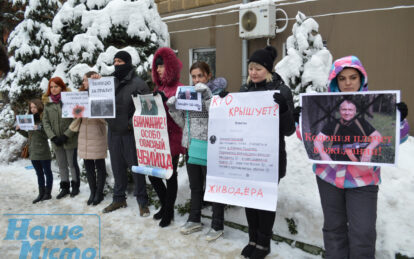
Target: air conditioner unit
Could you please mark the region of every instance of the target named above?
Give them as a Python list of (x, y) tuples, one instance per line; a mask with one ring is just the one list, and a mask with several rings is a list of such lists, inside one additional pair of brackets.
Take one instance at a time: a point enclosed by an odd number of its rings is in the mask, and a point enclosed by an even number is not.
[(258, 2), (253, 2), (245, 5), (241, 5), (239, 13), (239, 37), (245, 39), (264, 38), (262, 37), (271, 38), (275, 37), (276, 33), (276, 5), (270, 1), (265, 3), (260, 1)]

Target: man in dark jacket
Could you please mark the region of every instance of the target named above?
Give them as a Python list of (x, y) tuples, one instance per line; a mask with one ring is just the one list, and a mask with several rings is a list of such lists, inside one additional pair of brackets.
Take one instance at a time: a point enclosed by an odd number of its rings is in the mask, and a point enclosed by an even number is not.
[[(104, 214), (127, 206), (125, 194), (128, 182), (127, 169), (134, 165), (138, 165), (135, 141), (133, 131), (132, 119), (135, 109), (131, 95), (134, 94), (148, 94), (150, 91), (146, 83), (137, 76), (132, 65), (131, 55), (125, 51), (119, 51), (114, 58), (114, 62), (115, 70), (114, 74), (115, 78), (115, 89), (116, 117), (113, 119), (107, 119), (108, 125), (108, 146), (110, 154), (112, 169), (115, 181), (113, 199), (112, 203), (103, 210)], [(145, 176), (140, 174), (133, 174), (134, 184), (134, 195), (136, 196), (140, 211), (140, 216), (145, 217), (149, 216), (148, 201), (148, 196), (146, 190), (146, 185)]]

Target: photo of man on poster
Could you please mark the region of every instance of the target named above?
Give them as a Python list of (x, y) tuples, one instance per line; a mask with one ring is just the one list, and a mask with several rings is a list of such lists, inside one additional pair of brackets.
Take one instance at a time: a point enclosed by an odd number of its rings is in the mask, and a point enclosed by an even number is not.
[[(314, 141), (315, 150), (318, 152), (322, 160), (329, 161), (337, 161), (370, 162), (375, 149), (380, 143), (381, 135), (372, 125), (363, 118), (356, 118), (357, 110), (356, 104), (350, 99), (344, 99), (339, 106), (339, 110), (340, 118), (338, 122), (334, 123), (329, 123), (324, 126), (322, 130), (317, 136)], [(355, 140), (360, 140), (364, 136), (369, 136), (370, 142), (355, 142)], [(324, 145), (325, 140), (331, 140), (328, 145), (328, 150), (332, 152), (326, 152)], [(330, 138), (327, 136), (333, 136)]]

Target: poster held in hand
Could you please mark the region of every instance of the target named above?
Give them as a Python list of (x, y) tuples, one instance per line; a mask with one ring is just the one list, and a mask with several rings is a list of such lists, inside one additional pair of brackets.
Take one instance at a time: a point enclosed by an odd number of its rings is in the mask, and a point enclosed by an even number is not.
[(139, 95), (133, 98), (134, 104), (136, 109), (133, 118), (134, 133), (136, 145), (136, 149), (138, 160), (138, 165), (131, 168), (133, 172), (157, 177), (165, 179), (169, 179), (172, 175), (173, 171), (172, 159), (170, 151), (166, 112), (163, 105), (162, 100), (160, 95), (153, 96), (153, 94), (146, 95)]

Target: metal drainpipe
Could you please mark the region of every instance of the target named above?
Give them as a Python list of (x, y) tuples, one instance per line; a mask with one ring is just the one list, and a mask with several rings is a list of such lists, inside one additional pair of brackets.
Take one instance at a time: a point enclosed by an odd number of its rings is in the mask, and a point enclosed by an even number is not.
[[(243, 41), (242, 39), (242, 84), (245, 84), (247, 80), (247, 71), (248, 47), (248, 41), (244, 39)], [(248, 0), (243, 0), (242, 3), (244, 4), (246, 4), (250, 1)]]

